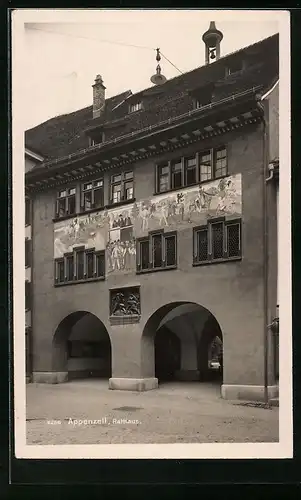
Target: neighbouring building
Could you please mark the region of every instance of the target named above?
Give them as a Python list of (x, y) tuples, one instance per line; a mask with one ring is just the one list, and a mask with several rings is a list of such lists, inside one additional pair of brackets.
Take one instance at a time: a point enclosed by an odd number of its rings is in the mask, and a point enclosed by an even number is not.
[[(31, 310), (31, 295), (32, 293), (31, 286), (32, 278), (31, 280), (32, 265), (31, 261), (32, 253), (32, 224), (31, 219), (32, 215), (31, 204), (31, 200), (27, 193), (27, 189), (26, 188), (25, 197), (25, 337), (26, 359), (26, 380), (31, 381), (32, 367), (31, 356), (32, 334), (31, 325), (32, 327)], [(32, 150), (25, 148), (25, 173), (27, 173), (37, 165), (43, 163), (43, 157), (38, 153)]]
[(93, 105), (78, 111), (53, 118), (25, 133), (26, 148), (40, 150), (45, 160), (26, 173), (26, 190), (32, 201), (32, 281), (33, 285), (32, 332), (32, 376), (34, 382), (59, 383), (78, 377), (107, 377), (109, 388), (141, 391), (156, 388), (163, 380), (199, 381), (201, 392), (202, 381), (219, 379), (223, 398), (261, 399), (277, 395), (277, 339), (270, 326), (277, 316), (277, 201), (279, 164), (278, 151), (278, 34), (221, 58), (223, 35), (212, 22), (204, 35), (205, 65), (169, 80), (162, 75), (159, 63), (151, 87), (134, 94), (129, 90), (108, 99), (103, 79), (98, 74), (93, 85)]

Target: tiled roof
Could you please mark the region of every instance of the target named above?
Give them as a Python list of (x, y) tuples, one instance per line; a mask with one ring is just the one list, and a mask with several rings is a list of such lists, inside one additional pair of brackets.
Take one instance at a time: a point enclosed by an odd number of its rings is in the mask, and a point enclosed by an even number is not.
[[(70, 154), (80, 149), (87, 147), (88, 143), (88, 139), (84, 132), (85, 128), (89, 124), (92, 114), (92, 105), (71, 113), (62, 115), (52, 118), (41, 124), (25, 132), (25, 144), (28, 149), (39, 150), (41, 154), (48, 159), (54, 158)], [(112, 109), (129, 95), (130, 91), (127, 91), (106, 100), (106, 113), (109, 117)]]
[[(110, 140), (183, 114), (193, 109), (193, 93), (209, 85), (213, 87), (212, 101), (215, 102), (261, 84), (267, 88), (278, 76), (278, 48), (279, 38), (277, 34), (273, 36), (221, 58), (214, 63), (197, 68), (191, 71), (169, 80), (162, 86), (148, 88), (135, 94), (128, 91), (106, 100), (106, 110), (104, 116), (99, 119), (92, 119), (92, 106), (64, 115), (53, 118), (26, 132), (25, 137), (26, 147), (40, 150), (47, 159), (56, 158), (74, 153), (88, 147), (88, 139), (85, 130), (94, 127), (102, 127), (105, 132), (105, 139)], [(225, 78), (225, 69), (228, 63), (232, 58), (242, 56), (249, 66), (243, 71)], [(143, 110), (129, 114), (129, 104), (139, 100), (143, 100)]]

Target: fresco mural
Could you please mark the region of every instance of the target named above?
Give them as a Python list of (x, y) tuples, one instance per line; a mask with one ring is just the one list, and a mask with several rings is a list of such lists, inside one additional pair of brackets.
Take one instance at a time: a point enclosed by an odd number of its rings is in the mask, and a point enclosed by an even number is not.
[(97, 250), (105, 250), (108, 227), (107, 212), (96, 212), (98, 213), (85, 216), (76, 217), (70, 220), (57, 222), (54, 226), (54, 258), (59, 258), (65, 254), (63, 253), (72, 252), (74, 246), (85, 246), (85, 248), (94, 248)]
[(132, 212), (133, 204), (124, 209), (111, 209), (108, 214), (108, 222), (109, 226), (108, 237), (108, 241), (106, 246), (107, 264), (107, 272), (119, 272), (124, 271), (126, 272), (135, 269), (136, 265), (136, 243), (134, 235), (133, 216)]
[(81, 245), (98, 250), (106, 249), (107, 267), (107, 273), (125, 273), (135, 269), (136, 265), (136, 238), (147, 235), (149, 231), (163, 228), (167, 230), (180, 229), (185, 227), (206, 224), (208, 219), (220, 216), (241, 216), (242, 210), (241, 175), (237, 174), (223, 179), (217, 180), (175, 192), (163, 194), (120, 208), (111, 209), (86, 216), (81, 216), (70, 220), (55, 223), (54, 234), (54, 258), (62, 257), (64, 253), (72, 251), (73, 247)]

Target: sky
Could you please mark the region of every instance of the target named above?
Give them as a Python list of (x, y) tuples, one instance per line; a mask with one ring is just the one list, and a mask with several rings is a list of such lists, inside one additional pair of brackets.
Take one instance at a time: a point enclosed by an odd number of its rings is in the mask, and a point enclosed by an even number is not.
[(102, 75), (106, 89), (106, 97), (110, 97), (129, 89), (135, 92), (151, 86), (150, 78), (155, 72), (157, 63), (155, 48), (159, 48), (164, 56), (175, 65), (177, 69), (162, 56), (161, 62), (162, 74), (170, 79), (204, 64), (205, 51), (202, 35), (208, 28), (211, 20), (215, 20), (217, 28), (223, 32), (224, 37), (221, 43), (221, 57), (280, 31), (276, 17), (241, 11), (238, 19), (233, 11), (229, 16), (225, 12), (194, 10), (115, 10), (107, 11), (103, 10), (85, 11), (79, 16), (66, 16), (67, 9), (47, 16), (43, 10), (42, 19), (34, 15), (27, 16), (28, 22), (24, 23), (24, 34), (22, 44), (22, 81), (17, 82), (22, 93), (23, 106), (22, 110), (23, 126), (26, 130), (55, 116), (71, 112), (92, 104), (92, 85), (97, 74)]

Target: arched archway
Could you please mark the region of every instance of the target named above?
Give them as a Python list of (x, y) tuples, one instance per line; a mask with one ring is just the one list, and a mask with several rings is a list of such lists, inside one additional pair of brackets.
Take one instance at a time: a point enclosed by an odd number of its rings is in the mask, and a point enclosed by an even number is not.
[(170, 303), (161, 307), (151, 315), (144, 327), (142, 337), (142, 371), (144, 377), (156, 377), (160, 383), (166, 380), (209, 381), (217, 380), (222, 383), (223, 337), (219, 322), (209, 310), (197, 303), (183, 301)]
[(56, 330), (53, 340), (53, 365), (55, 371), (68, 373), (68, 379), (97, 377), (110, 379), (111, 375), (111, 341), (107, 330), (105, 326), (99, 318), (93, 314), (86, 311), (77, 311), (70, 314), (61, 321)]

